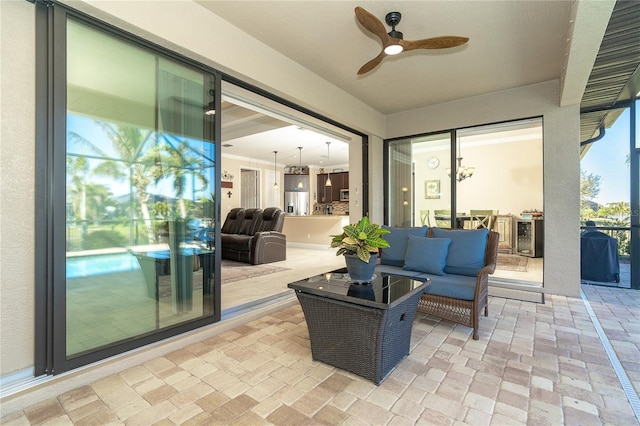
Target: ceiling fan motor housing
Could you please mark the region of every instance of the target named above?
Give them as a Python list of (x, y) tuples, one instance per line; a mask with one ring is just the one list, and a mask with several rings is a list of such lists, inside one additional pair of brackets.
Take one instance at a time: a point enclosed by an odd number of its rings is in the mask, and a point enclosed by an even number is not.
[(398, 39), (403, 39), (403, 33), (395, 30), (395, 26), (400, 22), (401, 18), (401, 12), (389, 12), (385, 17), (386, 23), (392, 27), (392, 30), (387, 34), (391, 37)]
[(401, 19), (401, 13), (399, 12), (390, 12), (385, 16), (385, 20), (387, 24), (393, 27), (399, 23)]

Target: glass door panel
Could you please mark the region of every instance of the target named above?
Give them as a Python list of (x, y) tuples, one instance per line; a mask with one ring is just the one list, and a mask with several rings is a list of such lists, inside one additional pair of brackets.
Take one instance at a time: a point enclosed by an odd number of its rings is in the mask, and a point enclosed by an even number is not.
[(457, 130), (456, 177), (456, 199), (458, 227), (470, 229), (488, 227), (500, 234), (499, 246), (498, 267), (490, 280), (523, 281), (541, 284), (543, 280), (544, 234), (543, 192), (543, 162), (542, 119), (536, 118)]
[(412, 152), (414, 169), (415, 191), (415, 199), (413, 215), (414, 219), (414, 226), (424, 225), (445, 228), (451, 227), (451, 212), (452, 208), (451, 197), (451, 181), (448, 173), (450, 165), (451, 151), (451, 139), (453, 135), (449, 132), (414, 138), (412, 145)]
[(156, 332), (170, 326), (213, 315), (212, 284), (214, 273), (213, 259), (215, 171), (214, 146), (206, 129), (210, 123), (202, 108), (211, 100), (210, 91), (212, 77), (74, 20), (69, 20), (67, 26), (66, 257), (66, 357), (71, 358)]
[(451, 192), (450, 179), (447, 175), (447, 169), (450, 159), (450, 150), (451, 132), (441, 133), (391, 141), (388, 145), (389, 162), (388, 197), (388, 215), (387, 222), (390, 226), (405, 227), (426, 225), (431, 226), (449, 227), (451, 212)]

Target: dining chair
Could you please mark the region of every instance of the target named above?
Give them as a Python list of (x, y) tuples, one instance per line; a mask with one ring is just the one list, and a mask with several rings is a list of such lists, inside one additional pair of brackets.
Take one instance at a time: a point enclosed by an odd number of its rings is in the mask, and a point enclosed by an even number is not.
[(475, 229), (487, 228), (494, 231), (495, 224), (497, 219), (498, 210), (470, 210), (470, 228)]
[[(451, 228), (451, 221), (450, 219), (451, 215), (451, 211), (449, 210), (434, 210), (434, 215), (436, 223), (436, 226), (440, 228)], [(443, 218), (447, 218), (446, 220)]]
[(420, 217), (421, 225), (426, 225), (430, 227), (430, 218), (429, 216), (430, 210), (420, 210)]

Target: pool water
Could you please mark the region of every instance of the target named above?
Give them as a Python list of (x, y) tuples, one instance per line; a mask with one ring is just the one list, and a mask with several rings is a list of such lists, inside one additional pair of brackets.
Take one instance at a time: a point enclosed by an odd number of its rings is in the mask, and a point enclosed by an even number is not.
[(86, 256), (68, 257), (66, 261), (66, 278), (78, 278), (117, 272), (121, 272), (139, 270), (140, 266), (135, 256), (129, 253), (117, 253), (113, 254), (95, 255)]

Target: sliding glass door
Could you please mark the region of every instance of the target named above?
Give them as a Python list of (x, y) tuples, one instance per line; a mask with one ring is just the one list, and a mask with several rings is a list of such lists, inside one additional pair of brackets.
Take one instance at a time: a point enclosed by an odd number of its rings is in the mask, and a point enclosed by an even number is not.
[(491, 279), (495, 283), (503, 281), (541, 286), (543, 279), (544, 234), (542, 119), (529, 119), (453, 130), (386, 141), (386, 213), (385, 222), (391, 226), (405, 227), (426, 225), (432, 227), (473, 229), (487, 226), (500, 234), (498, 268)]
[(55, 33), (64, 34), (54, 46), (55, 57), (63, 60), (64, 66), (58, 65), (53, 73), (54, 87), (65, 87), (65, 102), (56, 104), (53, 110), (55, 129), (52, 135), (52, 225), (49, 229), (51, 269), (52, 308), (47, 319), (52, 333), (48, 339), (52, 356), (46, 371), (57, 373), (209, 323), (220, 320), (219, 264), (216, 260), (216, 231), (220, 227), (216, 195), (219, 191), (219, 171), (216, 166), (219, 149), (215, 142), (215, 114), (205, 114), (209, 106), (215, 109), (220, 80), (215, 75), (58, 10)]

